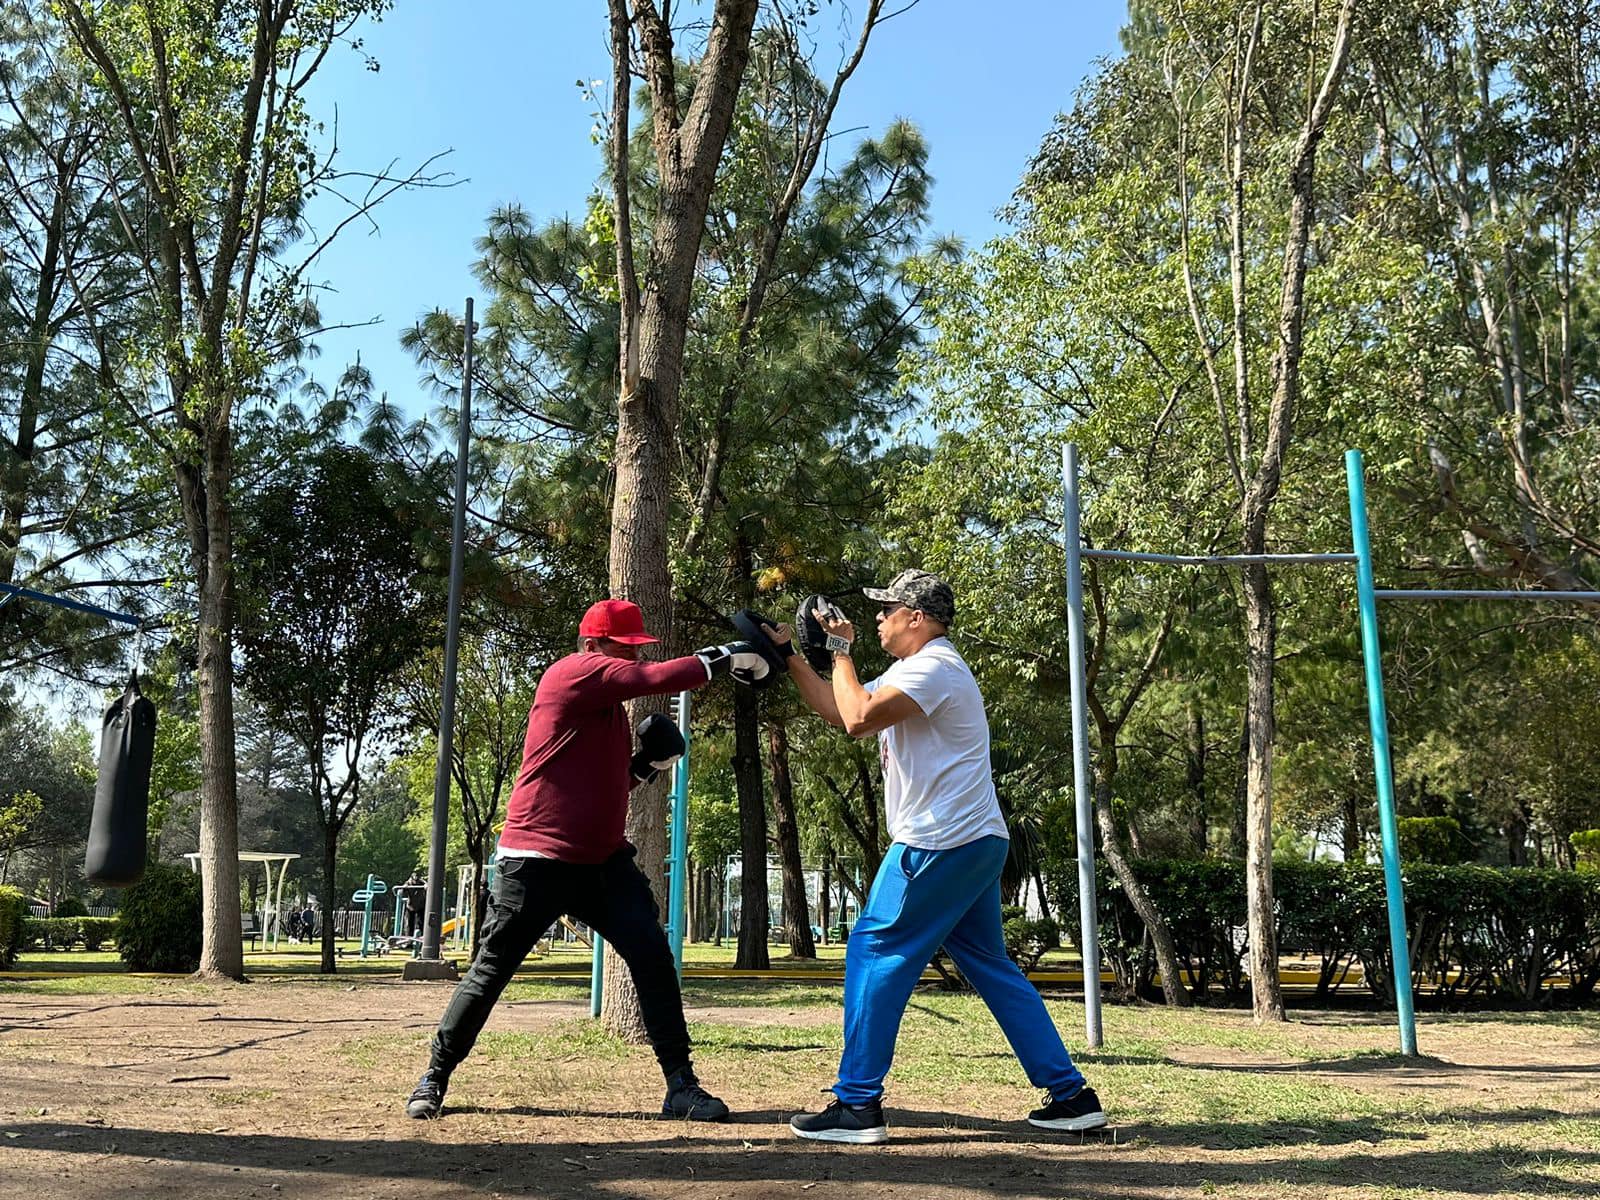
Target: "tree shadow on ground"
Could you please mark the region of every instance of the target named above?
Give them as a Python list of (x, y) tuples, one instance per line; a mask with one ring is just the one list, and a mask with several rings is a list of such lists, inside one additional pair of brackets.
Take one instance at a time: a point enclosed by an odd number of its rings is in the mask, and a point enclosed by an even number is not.
[[(632, 1187), (711, 1185), (711, 1190), (752, 1196), (779, 1194), (822, 1182), (904, 1188), (906, 1196), (924, 1194), (930, 1186), (979, 1189), (993, 1195), (1145, 1200), (1157, 1190), (1169, 1195), (1208, 1194), (1223, 1186), (1310, 1186), (1329, 1194), (1351, 1187), (1378, 1188), (1425, 1179), (1431, 1188), (1477, 1195), (1592, 1196), (1592, 1184), (1563, 1177), (1547, 1154), (1509, 1155), (1503, 1146), (1480, 1150), (1408, 1149), (1374, 1156), (1370, 1147), (1326, 1158), (1295, 1154), (1245, 1160), (1159, 1161), (1139, 1157), (1137, 1147), (1051, 1143), (1042, 1138), (1018, 1145), (996, 1145), (967, 1119), (941, 1113), (895, 1114), (897, 1134), (887, 1150), (765, 1138), (767, 1130), (704, 1131), (663, 1123), (662, 1136), (633, 1139), (538, 1140), (536, 1128), (525, 1141), (509, 1137), (473, 1142), (401, 1137), (325, 1138), (259, 1133), (179, 1133), (133, 1128), (91, 1128), (44, 1120), (7, 1127), (8, 1148), (71, 1154), (99, 1171), (73, 1192), (83, 1200), (134, 1193), (191, 1195), (222, 1180), (261, 1186), (291, 1172), (295, 1195), (348, 1195), (353, 1181), (383, 1179), (414, 1190), (429, 1182), (472, 1196), (520, 1191), (585, 1200), (612, 1200)], [(1561, 1151), (1561, 1164), (1571, 1170), (1600, 1166), (1600, 1151)]]

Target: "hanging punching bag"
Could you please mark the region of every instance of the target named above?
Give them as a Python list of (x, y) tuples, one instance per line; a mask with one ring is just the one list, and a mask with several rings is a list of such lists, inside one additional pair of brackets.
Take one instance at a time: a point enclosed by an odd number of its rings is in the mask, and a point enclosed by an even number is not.
[(123, 695), (107, 707), (103, 717), (96, 790), (84, 869), (86, 879), (91, 883), (120, 887), (135, 883), (142, 875), (146, 861), (148, 800), (157, 718), (155, 707), (139, 690), (137, 671), (133, 673)]

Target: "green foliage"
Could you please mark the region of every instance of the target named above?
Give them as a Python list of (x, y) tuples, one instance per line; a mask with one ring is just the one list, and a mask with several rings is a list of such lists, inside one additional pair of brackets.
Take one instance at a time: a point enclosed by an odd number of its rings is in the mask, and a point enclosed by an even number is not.
[(43, 812), (44, 802), (35, 792), (26, 789), (9, 796), (0, 802), (0, 856), (7, 856), (27, 838), (35, 822)]
[(1400, 855), (1403, 862), (1449, 865), (1463, 861), (1467, 851), (1466, 841), (1459, 821), (1451, 816), (1435, 817), (1398, 817), (1397, 826)]
[(89, 914), (87, 905), (79, 898), (75, 896), (67, 896), (53, 907), (52, 916), (58, 918), (68, 918), (87, 917)]
[(1577, 858), (1578, 869), (1589, 871), (1600, 871), (1600, 829), (1591, 829), (1574, 833), (1568, 838)]
[(1002, 932), (1007, 953), (1024, 972), (1033, 970), (1042, 956), (1060, 945), (1060, 928), (1055, 919), (1047, 914), (1037, 919), (1029, 919), (1021, 906), (1002, 906)]
[(184, 868), (155, 862), (148, 864), (142, 878), (124, 892), (116, 933), (119, 953), (129, 970), (175, 972), (194, 971), (199, 965), (202, 942), (201, 905), (201, 883), (199, 875)]
[(27, 909), (24, 896), (18, 889), (0, 884), (0, 970), (9, 967), (14, 961), (23, 943)]

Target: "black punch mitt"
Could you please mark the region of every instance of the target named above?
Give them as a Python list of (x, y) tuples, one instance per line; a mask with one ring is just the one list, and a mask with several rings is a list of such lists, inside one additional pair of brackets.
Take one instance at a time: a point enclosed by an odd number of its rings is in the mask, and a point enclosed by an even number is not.
[(763, 626), (768, 623), (763, 615), (751, 609), (743, 609), (731, 615), (730, 619), (742, 639), (749, 643), (771, 667), (766, 676), (752, 685), (759, 691), (772, 686), (788, 671), (787, 657), (771, 639)]
[(804, 599), (797, 610), (794, 627), (796, 641), (808, 664), (820, 675), (826, 677), (831, 672), (832, 656), (826, 647), (826, 633), (813, 613), (814, 608), (827, 611), (832, 607), (826, 596), (817, 594)]

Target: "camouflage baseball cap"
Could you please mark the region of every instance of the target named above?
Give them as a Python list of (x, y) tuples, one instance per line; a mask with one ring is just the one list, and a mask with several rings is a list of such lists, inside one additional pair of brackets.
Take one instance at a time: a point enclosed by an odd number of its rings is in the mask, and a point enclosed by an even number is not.
[(896, 602), (925, 613), (931, 618), (946, 626), (953, 624), (955, 613), (953, 592), (949, 584), (939, 576), (919, 569), (909, 569), (899, 573), (884, 589), (864, 588), (864, 594), (870, 599), (881, 602)]

